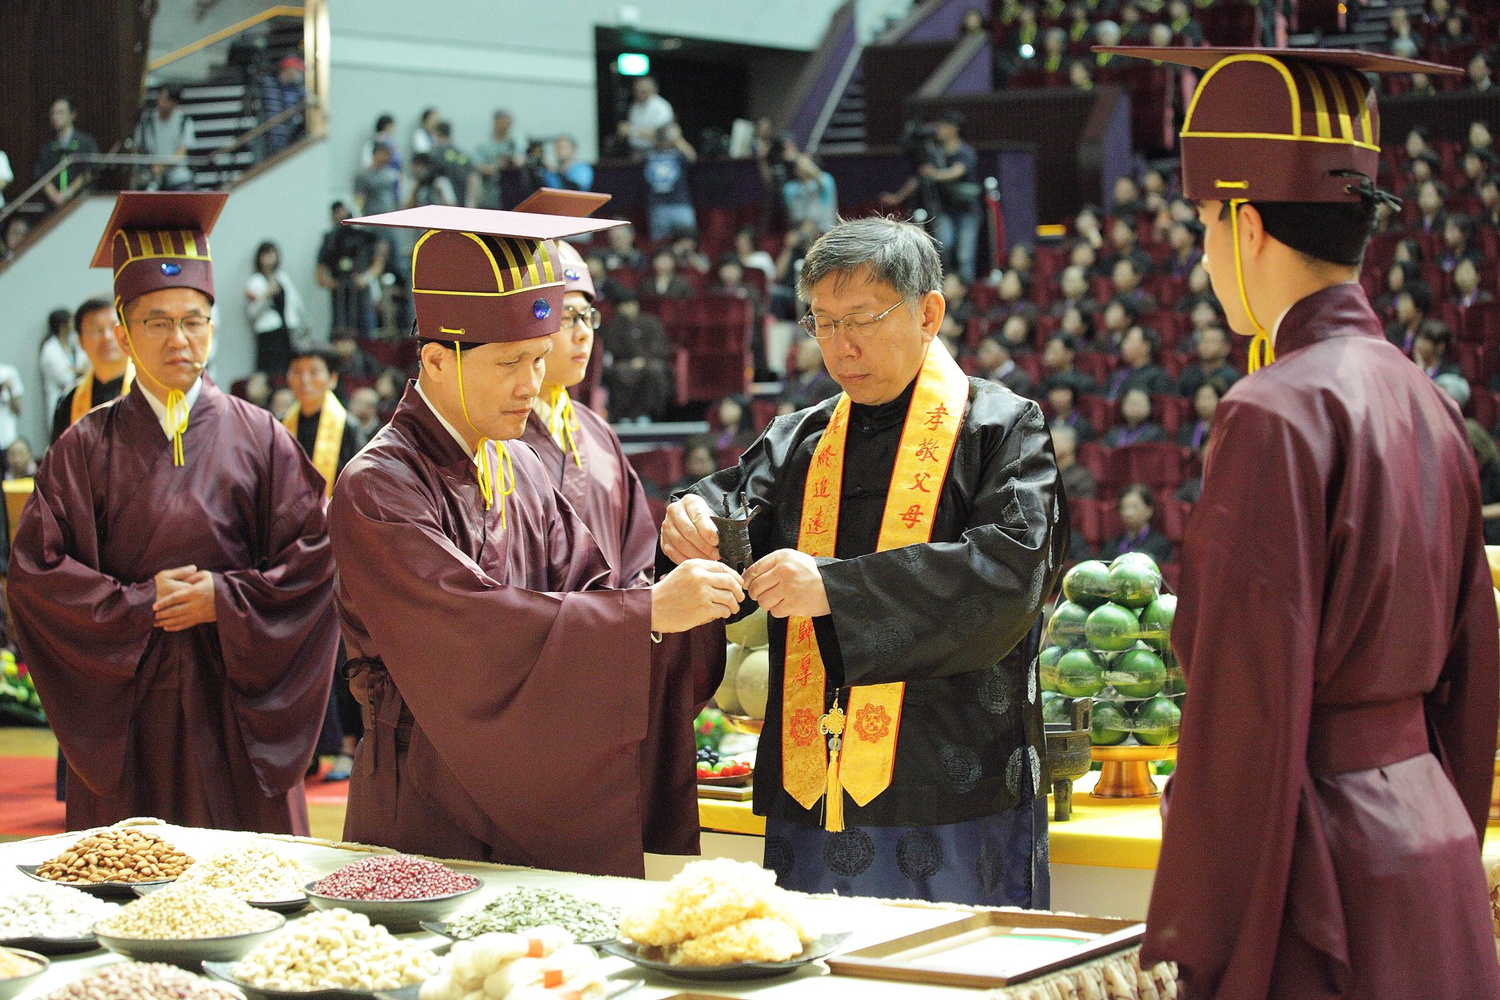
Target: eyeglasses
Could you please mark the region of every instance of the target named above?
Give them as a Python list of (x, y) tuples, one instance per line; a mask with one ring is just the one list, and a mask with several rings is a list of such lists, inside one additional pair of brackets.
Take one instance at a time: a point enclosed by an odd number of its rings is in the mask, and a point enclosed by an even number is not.
[(819, 340), (827, 340), (832, 338), (841, 325), (849, 337), (857, 338), (869, 335), (877, 324), (898, 307), (910, 300), (903, 298), (877, 315), (866, 312), (851, 312), (840, 319), (820, 318), (811, 313), (803, 317), (799, 323), (808, 334)]
[(585, 323), (591, 330), (598, 330), (602, 322), (602, 315), (597, 308), (591, 307), (585, 310), (579, 310), (571, 308), (564, 308), (561, 315), (561, 326), (566, 328)]
[(203, 336), (208, 333), (212, 325), (209, 317), (197, 316), (189, 316), (181, 318), (154, 317), (139, 321), (138, 325), (154, 336), (165, 337), (169, 336), (180, 326), (189, 337)]

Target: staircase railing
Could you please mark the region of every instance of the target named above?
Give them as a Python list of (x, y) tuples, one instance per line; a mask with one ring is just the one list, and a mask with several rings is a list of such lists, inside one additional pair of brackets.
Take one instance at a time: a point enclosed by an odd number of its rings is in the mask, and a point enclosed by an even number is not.
[[(150, 114), (156, 90), (169, 82), (182, 88), (182, 110), (192, 119), (199, 138), (185, 155), (151, 155), (134, 150), (129, 140), (106, 153), (63, 157), (58, 164), (0, 209), (0, 267), (52, 226), (84, 192), (126, 190), (140, 182), (140, 167), (186, 165), (194, 170), (192, 188), (221, 189), (238, 181), (248, 171), (305, 138), (324, 138), (328, 132), (329, 33), (327, 0), (307, 0), (301, 5), (275, 5), (148, 62), (142, 114)], [(269, 74), (274, 62), (294, 53), (303, 61), (303, 96), (287, 106), (267, 108), (261, 99), (270, 92)], [(81, 166), (89, 169), (86, 185), (75, 185), (63, 203), (54, 206), (42, 193), (70, 169), (76, 174)], [(224, 58), (207, 73), (169, 75), (171, 69), (220, 48)], [(31, 230), (27, 238), (6, 240), (14, 219), (24, 219)], [(196, 104), (206, 111), (194, 114), (194, 90), (203, 95)], [(300, 25), (285, 24), (278, 33), (275, 21), (300, 20)], [(280, 47), (270, 46), (270, 40), (280, 37)]]

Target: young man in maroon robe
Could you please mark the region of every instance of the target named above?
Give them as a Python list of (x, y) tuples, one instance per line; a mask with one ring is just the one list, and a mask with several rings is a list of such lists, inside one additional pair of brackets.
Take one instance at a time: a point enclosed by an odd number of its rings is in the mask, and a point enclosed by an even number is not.
[(1252, 373), (1226, 393), (1213, 420), (1202, 493), (1187, 534), (1174, 643), (1189, 689), (1142, 959), (1177, 961), (1190, 998), (1344, 998), (1367, 1000), (1500, 997), (1500, 981), (1480, 846), (1485, 830), (1497, 738), (1497, 621), (1484, 551), (1477, 477), (1462, 417), (1452, 401), (1388, 342), (1357, 278), (1376, 206), (1395, 200), (1377, 189), (1378, 117), (1366, 73), (1443, 69), (1358, 51), (1111, 49), (1206, 70), (1183, 129), (1183, 188), (1206, 226), (1206, 266), (1232, 329), (1252, 337)]
[(204, 827), (305, 834), (309, 828), (301, 783), (324, 712), (338, 633), (332, 598), (333, 568), (323, 509), (323, 482), (291, 438), (265, 410), (222, 393), (202, 372), (211, 343), (213, 287), (207, 236), (225, 198), (222, 194), (125, 193), (120, 198), (93, 264), (114, 267), (119, 342), (135, 362), (135, 390), (86, 414), (50, 449), (36, 475), (36, 491), (21, 516), (10, 568), (10, 595), (17, 635), (68, 764), (67, 826), (77, 830), (142, 814)]
[[(594, 281), (586, 264), (571, 243), (556, 243), (564, 288), (562, 319), (546, 361), (544, 379), (521, 440), (532, 447), (551, 474), (551, 481), (583, 520), (611, 567), (608, 586), (621, 589), (649, 586), (654, 579), (657, 524), (651, 514), (642, 483), (625, 456), (619, 440), (603, 418), (568, 394), (586, 385), (599, 318)], [(698, 854), (697, 828), (683, 821), (696, 812), (696, 745), (682, 738), (683, 729), (712, 695), (708, 680), (720, 667), (726, 639), (718, 623), (665, 639), (655, 655), (647, 734), (641, 748), (642, 760), (651, 763), (641, 769), (644, 848), (651, 854)], [(611, 199), (607, 194), (541, 188), (515, 207), (520, 212), (586, 217)]]
[[(352, 221), (423, 229), (411, 265), (422, 365), (391, 421), (346, 468), (334, 491), (329, 527), (340, 563), (337, 593), (354, 692), (365, 708), (366, 735), (356, 755), (344, 836), (410, 852), (592, 873), (641, 876), (644, 870), (642, 773), (659, 765), (643, 751), (660, 646), (651, 633), (677, 633), (732, 615), (744, 595), (738, 574), (724, 565), (697, 559), (648, 588), (608, 589), (613, 568), (579, 516), (554, 486), (554, 474), (520, 438), (530, 418), (563, 311), (565, 284), (553, 239), (608, 228), (615, 222), (431, 206)], [(696, 811), (688, 800), (674, 820), (696, 840)], [(691, 748), (690, 717), (681, 718), (673, 736)]]

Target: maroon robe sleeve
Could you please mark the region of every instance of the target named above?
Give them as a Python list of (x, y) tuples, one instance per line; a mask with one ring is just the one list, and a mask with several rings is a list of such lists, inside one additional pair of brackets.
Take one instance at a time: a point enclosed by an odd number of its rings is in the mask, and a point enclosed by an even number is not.
[(326, 524), (323, 480), (303, 455), (297, 441), (276, 425), (271, 433), (262, 490), (259, 564), (253, 568), (214, 574), (218, 636), (235, 715), (241, 727), (245, 746), (265, 794), (282, 793), (301, 780), (324, 717), (338, 643), (338, 621), (332, 598), (333, 560)]
[[(475, 806), (540, 866), (579, 869), (586, 852), (601, 853), (589, 816), (639, 816), (638, 784), (631, 780), (600, 781), (600, 775), (633, 775), (634, 748), (645, 736), (651, 673), (649, 590), (595, 590), (610, 569), (581, 522), (566, 503), (544, 503), (545, 523), (521, 525), (524, 512), (514, 500), (502, 553), (505, 581), (453, 544), (439, 519), (440, 499), (424, 492), (444, 487), (415, 485), (373, 464), (347, 471), (335, 491), (330, 515), (342, 601), (354, 607), (370, 637), (370, 656), (378, 656), (425, 737)], [(506, 583), (511, 578), (547, 580), (550, 590), (531, 590)]]
[(35, 491), (22, 512), (12, 553), (7, 587), (17, 638), (60, 745), (76, 772), (100, 795), (110, 794), (119, 783), (134, 695), (135, 675), (154, 633), (154, 581), (126, 584), (101, 571), (90, 453), (99, 444), (95, 425), (76, 428), (52, 446), (36, 474)]
[[(1178, 960), (1195, 995), (1214, 996), (1220, 981), (1233, 981), (1246, 997), (1266, 995), (1291, 880), (1293, 848), (1307, 773), (1306, 763), (1327, 539), (1324, 488), (1315, 453), (1299, 430), (1273, 413), (1225, 400), (1214, 423), (1205, 489), (1191, 523), (1172, 644), (1189, 678), (1176, 771), (1171, 782), (1171, 802), (1151, 902), (1142, 961)], [(1342, 944), (1307, 928), (1310, 942), (1337, 953)], [(1325, 885), (1299, 885), (1309, 899), (1321, 896)], [(1297, 874), (1318, 881), (1332, 876), (1326, 869)]]
[(617, 439), (611, 433), (611, 440), (617, 460), (625, 478), (623, 489), (622, 529), (619, 576), (625, 589), (650, 586), (654, 579), (656, 547), (658, 528), (648, 502), (642, 482), (625, 455)]

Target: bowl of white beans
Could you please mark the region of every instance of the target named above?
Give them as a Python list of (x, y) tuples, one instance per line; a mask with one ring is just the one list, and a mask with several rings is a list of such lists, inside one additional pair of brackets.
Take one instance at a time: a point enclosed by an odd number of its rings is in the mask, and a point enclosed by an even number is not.
[(329, 909), (303, 916), (235, 962), (204, 962), (204, 971), (241, 989), (252, 1000), (279, 1000), (296, 997), (305, 1000), (353, 1000), (381, 995), (401, 996), (405, 989), (415, 998), (416, 988), (432, 974), (437, 960), (433, 953), (393, 936), (385, 927), (371, 923), (366, 916), (342, 909)]

